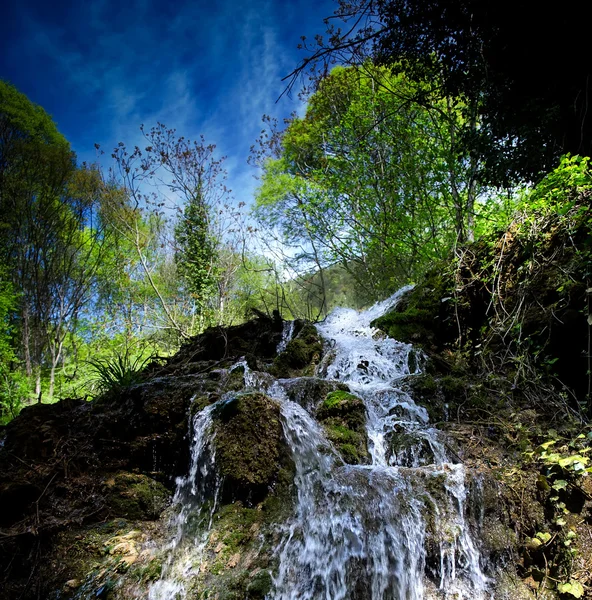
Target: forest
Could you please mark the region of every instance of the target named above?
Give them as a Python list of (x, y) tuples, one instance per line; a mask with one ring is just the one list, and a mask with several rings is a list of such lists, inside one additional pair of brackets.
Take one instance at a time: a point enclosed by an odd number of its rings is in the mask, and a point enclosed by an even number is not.
[[(466, 0), (338, 0), (323, 36), (301, 40), (302, 60), (285, 79), (285, 94), (298, 94), (304, 109), (283, 120), (265, 115), (248, 159), (258, 184), (251, 204), (237, 201), (228, 186), (227, 159), (205, 135), (193, 140), (162, 123), (138, 127), (142, 144), (96, 149), (96, 163), (81, 162), (48, 113), (7, 81), (0, 80), (0, 442), (27, 467), (35, 489), (19, 483), (23, 466), (5, 457), (6, 479), (0, 481), (2, 553), (10, 598), (290, 599), (592, 598), (592, 554), (584, 536), (591, 535), (592, 489), (588, 480), (592, 406), (592, 130), (589, 108), (591, 74), (581, 1), (561, 8), (561, 17), (525, 2)], [(311, 539), (327, 524), (356, 530), (344, 508), (327, 508), (302, 490), (325, 486), (307, 473), (330, 471), (328, 451), (314, 451), (319, 467), (300, 467), (315, 429), (299, 412), (275, 398), (270, 377), (280, 382), (284, 396), (314, 415), (341, 464), (379, 467), (412, 471), (447, 463), (475, 470), (463, 487), (448, 474), (411, 473), (404, 484), (418, 496), (422, 523), (398, 518), (408, 508), (384, 504), (380, 484), (363, 481), (383, 523), (413, 522), (418, 529), (385, 529), (390, 545), (403, 536), (426, 536), (426, 549), (418, 554), (427, 583), (405, 583), (400, 575), (373, 575), (364, 596), (360, 565), (382, 542), (367, 533), (359, 551), (334, 558), (353, 564), (348, 580), (313, 569), (320, 556), (301, 566), (309, 546), (296, 547), (298, 534), (280, 543), (271, 525), (288, 520), (285, 504), (318, 516), (317, 531), (303, 516), (295, 519), (302, 538)], [(129, 564), (106, 562), (85, 580), (79, 563), (58, 596), (44, 587), (50, 565), (32, 567), (29, 580), (6, 557), (14, 554), (37, 566), (43, 556), (59, 556), (83, 537), (87, 550), (110, 536)], [(164, 535), (136, 522), (157, 521), (166, 505), (197, 494), (203, 504), (199, 518), (177, 508), (185, 520), (169, 557), (142, 559), (136, 529), (163, 542)], [(379, 349), (380, 358), (405, 362), (397, 401), (376, 417), (365, 393), (380, 335), (417, 349)], [(211, 506), (207, 556), (194, 587), (183, 587), (175, 565), (189, 526), (204, 529), (204, 507)], [(352, 317), (331, 317), (339, 306), (361, 311), (359, 331), (376, 328), (348, 380), (339, 345)], [(194, 477), (213, 456), (223, 476), (207, 475), (203, 490), (181, 475), (189, 461)], [(195, 436), (218, 426), (209, 443), (180, 450), (188, 418)], [(137, 525), (88, 532), (98, 518), (125, 518)], [(53, 449), (37, 453), (26, 440), (47, 428)], [(449, 435), (449, 442), (417, 428), (429, 419)], [(112, 439), (125, 440), (131, 458), (124, 465)], [(482, 527), (481, 559), (473, 564), (475, 530)], [(311, 588), (292, 578), (296, 565), (311, 575)], [(129, 440), (121, 427), (133, 421), (139, 436)], [(261, 529), (258, 559), (248, 558)], [(369, 307), (396, 297), (383, 313)], [(357, 502), (357, 483), (349, 482), (351, 502)], [(380, 470), (389, 485), (400, 475)], [(302, 428), (290, 438), (289, 418)], [(501, 500), (487, 496), (493, 480)], [(389, 557), (391, 568), (411, 558)], [(137, 503), (127, 514), (121, 497)], [(273, 544), (285, 562), (273, 563)], [(416, 416), (400, 417), (413, 404)], [(31, 506), (31, 516), (14, 506)], [(94, 439), (92, 452), (82, 438)]]

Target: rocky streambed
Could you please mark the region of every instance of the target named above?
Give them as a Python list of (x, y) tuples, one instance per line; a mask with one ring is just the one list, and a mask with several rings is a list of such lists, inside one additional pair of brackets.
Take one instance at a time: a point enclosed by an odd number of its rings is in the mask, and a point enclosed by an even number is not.
[[(449, 375), (425, 374), (426, 357), (407, 344), (388, 338), (370, 324), (398, 302), (399, 295), (365, 312), (339, 310), (317, 328), (307, 322), (284, 323), (281, 319), (262, 317), (237, 327), (211, 329), (186, 344), (175, 357), (145, 369), (142, 383), (127, 389), (114, 389), (95, 401), (71, 400), (29, 407), (3, 431), (0, 453), (0, 556), (3, 598), (206, 599), (286, 599), (419, 600), (425, 598), (505, 598), (558, 597), (558, 589), (543, 589), (535, 574), (547, 570), (552, 548), (568, 539), (550, 508), (551, 493), (542, 486), (538, 471), (518, 461), (519, 449), (505, 440), (506, 431), (488, 431), (488, 425), (463, 422), (446, 411), (467, 388), (451, 386)], [(565, 491), (565, 522), (573, 526), (575, 555), (563, 544), (565, 559), (584, 566), (589, 501), (585, 487)], [(517, 422), (529, 419), (525, 411), (516, 415)]]

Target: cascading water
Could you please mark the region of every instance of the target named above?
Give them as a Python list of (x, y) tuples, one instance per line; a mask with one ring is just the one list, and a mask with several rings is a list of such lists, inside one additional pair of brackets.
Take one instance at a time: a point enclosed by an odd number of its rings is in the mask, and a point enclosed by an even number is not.
[[(396, 303), (405, 290), (362, 313), (346, 309), (337, 310), (318, 326), (320, 334), (333, 345), (323, 369), (325, 378), (346, 384), (353, 394), (364, 400), (371, 465), (346, 465), (314, 418), (315, 407), (290, 401), (286, 392), (296, 380), (277, 380), (268, 374), (251, 371), (243, 361), (245, 388), (263, 392), (280, 403), (283, 429), (295, 467), (295, 514), (289, 522), (281, 525), (280, 540), (275, 552), (278, 562), (268, 600), (417, 600), (433, 598), (485, 600), (489, 583), (482, 571), (464, 514), (466, 496), (463, 465), (451, 463), (439, 431), (429, 426), (427, 412), (396, 385), (398, 381), (419, 371), (412, 347), (382, 335), (369, 324)], [(212, 405), (194, 417), (191, 469), (187, 477), (179, 480), (175, 501), (178, 509), (163, 578), (151, 587), (149, 600), (174, 600), (186, 598), (183, 582), (190, 574), (216, 505), (215, 457), (207, 440), (214, 434), (211, 415), (216, 405)], [(193, 513), (201, 515), (201, 533), (187, 539)], [(285, 327), (281, 350), (293, 335), (293, 328)], [(402, 436), (406, 441), (403, 448), (391, 441)], [(190, 561), (183, 552), (188, 546), (194, 550)], [(202, 504), (208, 498), (209, 510), (204, 512)]]
[(211, 444), (215, 431), (212, 426), (212, 414), (216, 405), (210, 405), (195, 415), (191, 424), (192, 433), (190, 470), (187, 475), (177, 480), (177, 486), (173, 502), (173, 506), (177, 512), (171, 520), (173, 535), (166, 550), (168, 555), (166, 562), (163, 566), (162, 577), (152, 585), (148, 596), (149, 600), (171, 600), (185, 597), (185, 581), (192, 573), (195, 558), (203, 548), (217, 504), (220, 482), (215, 469), (215, 455)]
[[(331, 362), (326, 369), (325, 377), (347, 384), (365, 403), (372, 464), (368, 466), (345, 465), (324, 450), (328, 444), (320, 428), (302, 408), (289, 402), (283, 402), (284, 428), (296, 463), (297, 513), (282, 543), (279, 568), (273, 596), (276, 600), (303, 599), (365, 599), (420, 600), (430, 593), (433, 597), (456, 598), (486, 598), (487, 581), (479, 566), (479, 558), (464, 518), (465, 493), (463, 467), (449, 462), (437, 431), (427, 425), (427, 412), (415, 404), (410, 396), (396, 387), (397, 380), (418, 370), (410, 367), (411, 346), (383, 336), (369, 324), (399, 300), (406, 288), (387, 301), (361, 313), (347, 309), (338, 309), (318, 328), (323, 337), (332, 342)], [(387, 436), (402, 434), (414, 441), (400, 457), (388, 452)], [(428, 565), (425, 545), (428, 534), (438, 546), (438, 563)], [(426, 568), (430, 568), (438, 589), (427, 590)], [(426, 518), (429, 513), (433, 522), (429, 533)]]

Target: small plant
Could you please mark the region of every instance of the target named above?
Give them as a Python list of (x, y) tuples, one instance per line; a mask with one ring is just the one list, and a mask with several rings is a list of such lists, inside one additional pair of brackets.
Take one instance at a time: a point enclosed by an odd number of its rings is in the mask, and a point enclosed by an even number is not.
[(92, 381), (99, 394), (111, 390), (121, 390), (141, 382), (142, 380), (142, 370), (153, 357), (151, 356), (144, 358), (140, 354), (134, 358), (130, 355), (128, 348), (121, 354), (116, 354), (109, 358), (88, 361), (93, 373)]
[[(528, 538), (527, 547), (531, 550), (536, 551), (550, 546), (554, 543), (564, 547), (565, 556), (573, 558), (578, 554), (577, 550), (573, 545), (577, 538), (574, 522), (570, 517), (570, 511), (564, 502), (571, 489), (577, 488), (581, 489), (582, 480), (592, 472), (592, 467), (588, 466), (590, 459), (588, 455), (592, 448), (589, 444), (592, 439), (592, 431), (587, 434), (581, 433), (570, 441), (562, 440), (556, 431), (551, 429), (547, 433), (549, 439), (532, 450), (523, 453), (524, 458), (535, 461), (541, 471), (537, 479), (537, 488), (549, 493), (548, 500), (554, 512), (553, 522), (557, 529), (553, 534), (546, 532), (537, 532), (533, 538)], [(545, 559), (546, 568), (545, 576), (555, 583), (557, 591), (568, 597), (581, 598), (584, 593), (584, 586), (576, 579), (572, 578), (572, 569), (570, 558), (562, 566), (558, 563), (553, 564)], [(557, 571), (556, 576), (552, 577), (547, 570), (553, 566)]]

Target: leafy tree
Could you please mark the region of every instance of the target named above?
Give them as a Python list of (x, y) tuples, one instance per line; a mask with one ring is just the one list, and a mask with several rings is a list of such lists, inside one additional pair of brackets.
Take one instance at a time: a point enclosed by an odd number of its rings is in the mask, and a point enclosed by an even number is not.
[(210, 225), (210, 208), (205, 204), (202, 188), (203, 184), (200, 180), (199, 187), (191, 196), (175, 229), (175, 237), (177, 252), (175, 256), (180, 275), (184, 278), (187, 290), (195, 299), (201, 311), (206, 311), (208, 302), (213, 294), (219, 276), (217, 264), (218, 256), (218, 241), (213, 237)]
[(305, 270), (313, 265), (321, 272), (324, 266), (339, 262), (356, 277), (361, 287), (370, 292), (368, 300), (381, 296), (387, 289), (413, 278), (433, 259), (444, 256), (456, 241), (464, 241), (473, 237), (475, 205), (478, 189), (474, 162), (459, 159), (454, 134), (464, 119), (459, 110), (445, 100), (428, 109), (414, 102), (415, 87), (402, 75), (393, 75), (387, 70), (366, 64), (359, 68), (335, 68), (311, 97), (305, 118), (292, 118), (282, 137), (279, 157), (267, 160), (257, 200), (259, 217), (269, 226), (282, 229), (285, 242), (295, 248), (294, 259)]
[[(419, 82), (430, 83), (432, 96), (463, 99), (466, 120), (461, 137), (466, 156), (480, 156), (482, 164), (480, 175), (482, 181), (505, 185), (516, 180), (535, 180), (554, 166), (559, 156), (566, 152), (590, 155), (592, 148), (592, 128), (588, 105), (592, 85), (587, 43), (587, 22), (582, 17), (588, 5), (581, 0), (562, 7), (560, 11), (544, 11), (533, 1), (517, 3), (506, 0), (339, 0), (335, 16), (326, 20), (328, 29), (326, 37), (318, 36), (309, 48), (310, 54), (292, 74), (291, 86), (295, 81), (294, 77), (313, 68), (316, 78), (326, 75), (331, 64), (360, 64), (370, 57)], [(429, 101), (420, 89), (416, 98), (420, 103)], [(471, 126), (476, 116), (478, 127)]]
[[(137, 147), (129, 153), (122, 143), (112, 152), (115, 163), (113, 177), (119, 188), (126, 196), (124, 213), (119, 208), (114, 211), (120, 232), (134, 248), (145, 277), (160, 303), (164, 321), (156, 326), (168, 330), (181, 338), (185, 338), (208, 325), (213, 320), (223, 320), (225, 308), (223, 285), (225, 277), (220, 259), (223, 239), (230, 232), (235, 215), (229, 204), (230, 192), (225, 185), (224, 159), (216, 157), (215, 146), (206, 144), (203, 136), (195, 142), (178, 136), (174, 130), (159, 124), (149, 131), (143, 131), (146, 142), (144, 149)], [(172, 233), (167, 221), (176, 210), (180, 218)], [(156, 261), (151, 263), (148, 249), (160, 246), (165, 252), (155, 253)], [(142, 224), (150, 224), (149, 230)]]
[(25, 379), (19, 371), (17, 358), (14, 351), (13, 332), (14, 327), (12, 318), (18, 304), (18, 298), (11, 283), (6, 274), (5, 269), (0, 268), (0, 423), (16, 416), (28, 392)]
[(29, 378), (36, 372), (38, 395), (40, 391), (40, 370), (47, 344), (46, 326), (52, 314), (53, 289), (59, 270), (54, 258), (60, 250), (60, 225), (69, 219), (60, 200), (60, 195), (74, 168), (72, 155), (68, 143), (59, 133), (48, 115), (9, 84), (0, 81), (0, 220), (4, 234), (0, 249), (4, 262), (9, 266), (13, 284), (20, 292), (20, 350)]

